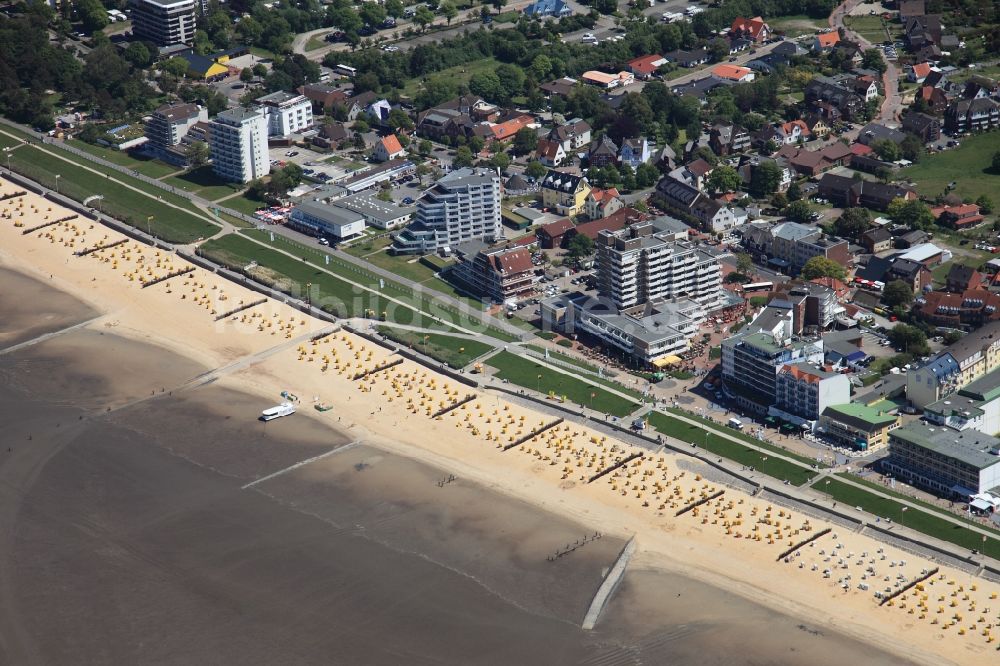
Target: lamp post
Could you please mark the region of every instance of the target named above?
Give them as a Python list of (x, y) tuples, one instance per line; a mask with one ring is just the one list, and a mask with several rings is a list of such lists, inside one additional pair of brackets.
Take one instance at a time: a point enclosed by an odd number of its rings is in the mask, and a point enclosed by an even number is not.
[[(58, 195), (59, 192), (59, 181), (61, 177), (61, 175), (57, 174), (55, 176), (55, 190)], [(8, 152), (8, 156), (9, 158), (9, 154)]]
[(4, 152), (6, 155), (7, 168), (9, 172), (11, 171), (11, 167), (10, 163), (11, 153), (12, 152), (10, 148), (3, 148)]
[(542, 377), (542, 374), (538, 374), (536, 378), (536, 391), (540, 393), (540, 381)]
[(154, 218), (153, 214), (149, 216), (147, 216), (147, 233), (150, 237), (151, 235), (151, 223)]

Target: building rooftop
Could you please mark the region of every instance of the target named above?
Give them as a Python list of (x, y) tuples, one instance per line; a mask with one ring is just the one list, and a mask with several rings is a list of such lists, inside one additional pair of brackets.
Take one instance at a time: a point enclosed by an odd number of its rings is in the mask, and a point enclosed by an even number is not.
[(237, 107), (221, 111), (215, 118), (216, 121), (227, 123), (241, 123), (246, 120), (254, 118), (261, 117), (264, 113), (259, 109), (249, 109), (241, 107)]
[(256, 101), (261, 104), (277, 106), (286, 103), (299, 99), (305, 99), (303, 95), (282, 90), (280, 90), (258, 98)]
[(995, 452), (1000, 451), (1000, 440), (992, 436), (970, 429), (956, 433), (953, 429), (937, 426), (930, 426), (917, 422), (913, 422), (892, 431), (891, 437), (956, 460), (981, 470), (1000, 464), (1000, 456)]
[(858, 403), (851, 403), (827, 407), (824, 411), (823, 415), (868, 432), (896, 423), (898, 417), (888, 413), (884, 410)]
[(364, 220), (360, 214), (340, 207), (311, 201), (301, 203), (296, 206), (295, 211), (320, 219), (331, 224), (342, 225)]
[(412, 215), (416, 208), (412, 206), (402, 206), (395, 203), (379, 200), (371, 191), (364, 191), (333, 201), (334, 205), (362, 215), (366, 217), (375, 219), (387, 224), (403, 216)]

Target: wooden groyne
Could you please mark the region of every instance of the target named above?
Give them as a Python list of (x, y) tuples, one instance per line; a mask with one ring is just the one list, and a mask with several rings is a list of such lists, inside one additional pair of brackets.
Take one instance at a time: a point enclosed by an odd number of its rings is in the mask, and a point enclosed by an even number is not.
[(503, 447), (502, 451), (506, 451), (516, 447), (530, 440), (534, 437), (554, 427), (558, 426), (564, 422), (564, 419), (560, 418), (553, 422), (539, 427), (528, 434)]
[(792, 553), (798, 550), (812, 542), (831, 532), (832, 528), (826, 528), (800, 542), (778, 555), (775, 561), (780, 561)]
[(143, 283), (141, 288), (145, 289), (146, 288), (155, 285), (173, 278), (180, 277), (194, 272), (195, 271), (194, 267), (187, 267), (189, 268), (180, 269)]
[(939, 572), (939, 568), (935, 566), (935, 568), (899, 589), (892, 593), (882, 598), (879, 604), (881, 606), (893, 599), (904, 594), (915, 586), (935, 575)]
[(55, 225), (75, 219), (79, 217), (79, 216), (75, 214), (43, 223), (30, 228), (25, 229), (22, 231), (22, 235), (26, 235), (33, 232)]
[(616, 562), (609, 571), (594, 597), (582, 623), (582, 628), (586, 630), (592, 630), (596, 624), (605, 606), (624, 576), (629, 562), (635, 550), (635, 537), (633, 536), (624, 547)]
[(0, 195), (0, 202), (19, 197), (27, 195), (27, 191), (18, 191), (8, 194)]
[(265, 303), (268, 301), (265, 297), (247, 304), (241, 305), (237, 307), (216, 316), (213, 320), (218, 321)]
[(388, 362), (369, 370), (356, 374), (351, 378), (354, 380), (359, 380), (382, 371), (387, 370), (403, 363), (405, 359), (399, 358), (392, 361)]
[(598, 472), (590, 477), (587, 482), (588, 484), (626, 465), (630, 462), (638, 458), (643, 458), (643, 453), (635, 453)]
[(102, 250), (108, 249), (127, 243), (129, 239), (120, 239), (120, 240), (104, 244), (99, 244), (93, 247), (74, 252), (74, 256), (82, 257)]
[(440, 409), (431, 415), (432, 419), (442, 416), (476, 399), (475, 394), (469, 394), (464, 398)]
[(720, 490), (702, 499), (696, 501), (680, 509), (675, 513), (675, 517), (682, 515), (692, 510), (697, 507), (707, 503), (725, 494), (725, 490)]

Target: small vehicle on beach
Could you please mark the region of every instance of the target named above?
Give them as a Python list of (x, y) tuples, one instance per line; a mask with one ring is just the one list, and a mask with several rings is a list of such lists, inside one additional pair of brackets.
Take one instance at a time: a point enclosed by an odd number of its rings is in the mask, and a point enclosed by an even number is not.
[(279, 405), (266, 409), (261, 413), (260, 420), (267, 422), (281, 417), (290, 415), (296, 412), (295, 406), (290, 402), (284, 402)]

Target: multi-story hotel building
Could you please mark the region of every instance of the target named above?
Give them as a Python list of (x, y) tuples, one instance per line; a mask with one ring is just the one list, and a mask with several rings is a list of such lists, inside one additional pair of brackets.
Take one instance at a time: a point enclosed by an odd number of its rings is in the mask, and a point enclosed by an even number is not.
[(260, 109), (250, 109), (236, 108), (220, 112), (210, 124), (210, 148), (214, 173), (226, 180), (244, 183), (268, 175), (270, 166), (267, 149), (267, 121), (265, 113)]

